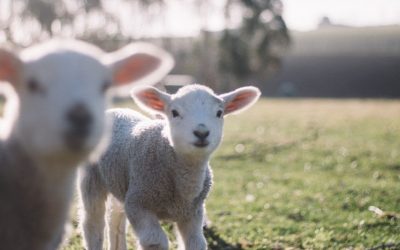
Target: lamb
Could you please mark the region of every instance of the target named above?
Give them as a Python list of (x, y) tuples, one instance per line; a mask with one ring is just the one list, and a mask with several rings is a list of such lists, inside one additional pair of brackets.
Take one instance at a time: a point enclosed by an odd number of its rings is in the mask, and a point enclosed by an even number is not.
[(88, 157), (95, 157), (95, 151), (100, 150), (106, 141), (105, 131), (107, 127), (104, 112), (107, 99), (105, 93), (110, 86), (125, 86), (130, 83), (156, 82), (170, 70), (173, 64), (172, 58), (164, 51), (146, 44), (130, 45), (113, 53), (105, 54), (99, 49), (83, 42), (54, 40), (24, 50), (18, 55), (6, 49), (0, 49), (0, 81), (8, 82), (12, 85), (0, 84), (7, 94), (7, 105), (1, 133), (0, 147), (0, 221), (1, 249), (28, 250), (52, 250), (58, 248), (63, 238), (64, 226), (68, 216), (69, 207), (73, 191), (77, 166)]
[(107, 209), (108, 249), (126, 249), (125, 232), (126, 216), (133, 227), (140, 249), (149, 250), (168, 249), (168, 239), (159, 224), (159, 220), (168, 220), (177, 224), (180, 249), (195, 250), (208, 248), (203, 233), (204, 203), (212, 183), (212, 173), (209, 164), (210, 157), (222, 140), (223, 116), (246, 109), (256, 102), (261, 93), (254, 87), (243, 87), (225, 94), (217, 95), (210, 89), (201, 85), (189, 85), (182, 88), (173, 96), (151, 87), (140, 88), (132, 90), (132, 97), (140, 108), (151, 113), (161, 114), (165, 119), (152, 120), (130, 109), (112, 109), (107, 111), (107, 116), (114, 118), (111, 142), (99, 161), (92, 163), (81, 169), (79, 184), (83, 210), (83, 216), (81, 221), (86, 249), (91, 250), (102, 250), (105, 213)]

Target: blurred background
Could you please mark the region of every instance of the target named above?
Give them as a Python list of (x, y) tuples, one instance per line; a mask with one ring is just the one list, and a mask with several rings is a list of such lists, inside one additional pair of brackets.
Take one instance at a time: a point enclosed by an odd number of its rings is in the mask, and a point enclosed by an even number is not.
[(350, 0), (346, 1), (326, 0), (138, 0), (0, 0), (0, 43), (21, 48), (55, 37), (77, 38), (93, 43), (108, 51), (116, 49), (130, 42), (138, 40), (152, 42), (172, 52), (178, 64), (164, 82), (168, 84), (203, 83), (219, 91), (225, 91), (249, 83), (259, 86), (265, 96), (275, 97), (396, 98), (400, 97), (400, 0)]

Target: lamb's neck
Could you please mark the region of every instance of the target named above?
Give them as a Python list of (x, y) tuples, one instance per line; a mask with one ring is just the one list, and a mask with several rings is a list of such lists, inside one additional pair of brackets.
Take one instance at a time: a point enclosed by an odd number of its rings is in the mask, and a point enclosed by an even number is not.
[(46, 195), (46, 199), (54, 211), (54, 214), (52, 214), (54, 221), (63, 221), (67, 218), (74, 189), (77, 169), (78, 163), (73, 164), (73, 166), (71, 162), (66, 163), (61, 160), (58, 162), (48, 161), (47, 160), (38, 163), (38, 167), (39, 175), (43, 184), (43, 187)]
[(67, 204), (65, 200), (69, 200), (72, 195), (73, 187), (77, 168), (83, 158), (82, 155), (69, 154), (51, 155), (39, 155), (28, 148), (21, 142), (18, 131), (14, 128), (7, 139), (9, 146), (19, 153), (15, 155), (22, 155), (25, 161), (29, 161), (30, 164), (22, 164), (34, 169), (37, 174), (35, 177), (39, 179), (37, 183), (40, 184), (47, 193), (49, 198), (54, 199), (53, 203), (62, 205)]
[(55, 201), (59, 199), (61, 203), (66, 201), (62, 201), (71, 197), (75, 180), (77, 170), (77, 166), (67, 166), (62, 164), (56, 165), (50, 165), (42, 164), (39, 168), (43, 182), (46, 186), (46, 191), (47, 189), (49, 194)]
[[(20, 167), (19, 171), (22, 178), (29, 178), (29, 182), (34, 187), (27, 186), (38, 191), (36, 199), (39, 202), (37, 207), (46, 210), (42, 212), (47, 215), (44, 217), (38, 230), (46, 230), (42, 232), (52, 238), (52, 242), (49, 244), (57, 244), (59, 240), (58, 238), (54, 239), (54, 236), (61, 236), (64, 228), (64, 224), (69, 212), (69, 205), (72, 198), (74, 184), (75, 180), (76, 166), (67, 166), (60, 163), (56, 164), (47, 162), (47, 161), (34, 156), (28, 153), (20, 143), (14, 138), (10, 138), (8, 141), (8, 147), (15, 152), (15, 155), (19, 158), (15, 160)], [(29, 176), (26, 176), (26, 172), (31, 173)], [(29, 168), (29, 172), (28, 170), (23, 168)]]
[(9, 140), (12, 145), (12, 149), (20, 151), (18, 155), (22, 155), (25, 161), (29, 161), (29, 164), (24, 164), (25, 167), (30, 167), (36, 174), (30, 178), (36, 178), (32, 183), (39, 185), (44, 195), (43, 200), (49, 209), (48, 213), (51, 213), (48, 218), (52, 217), (53, 223), (64, 221), (67, 215), (68, 217), (69, 206), (72, 196), (78, 162), (74, 165), (70, 162), (65, 163), (61, 159), (57, 162), (52, 160), (40, 158), (36, 155), (30, 154), (18, 141), (14, 136)]
[(49, 226), (46, 228), (52, 229), (52, 239), (48, 246), (48, 249), (53, 249), (61, 243), (63, 232), (64, 232), (65, 224), (68, 218), (74, 190), (77, 168), (76, 166), (51, 165), (42, 165), (40, 170), (43, 183), (44, 192), (46, 196), (45, 199), (47, 204), (48, 210), (47, 222)]
[(206, 176), (206, 171), (208, 167), (208, 157), (196, 157), (184, 155), (177, 155), (177, 161), (178, 163), (175, 170), (175, 178), (177, 189), (183, 198), (190, 201), (194, 199), (199, 195), (203, 188), (204, 181)]

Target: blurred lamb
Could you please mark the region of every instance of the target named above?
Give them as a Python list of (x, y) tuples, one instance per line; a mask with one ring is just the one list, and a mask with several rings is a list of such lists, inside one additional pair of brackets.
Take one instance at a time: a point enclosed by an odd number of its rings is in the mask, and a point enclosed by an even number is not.
[(99, 162), (88, 165), (80, 175), (80, 193), (84, 208), (82, 224), (86, 248), (90, 250), (102, 250), (105, 207), (108, 193), (112, 194), (108, 203), (108, 241), (109, 249), (126, 249), (125, 234), (125, 212), (136, 234), (140, 248), (146, 250), (168, 249), (168, 239), (159, 224), (159, 220), (169, 220), (177, 223), (180, 249), (194, 250), (207, 248), (202, 227), (204, 212), (204, 202), (212, 184), (212, 175), (209, 163), (210, 155), (217, 149), (222, 137), (224, 115), (234, 113), (249, 107), (259, 98), (260, 92), (256, 87), (244, 87), (223, 95), (217, 95), (209, 88), (199, 85), (189, 85), (181, 88), (175, 95), (170, 95), (151, 87), (135, 89), (132, 93), (132, 97), (141, 108), (151, 113), (161, 114), (166, 118), (161, 120), (151, 120), (140, 114), (129, 109), (112, 109), (107, 112), (107, 116), (114, 118), (111, 143)]
[(171, 69), (173, 62), (170, 56), (164, 52), (149, 45), (131, 45), (112, 54), (104, 54), (98, 49), (82, 42), (74, 41), (53, 41), (24, 50), (20, 55), (0, 48), (0, 81), (10, 82), (13, 88), (3, 85), (3, 92), (7, 93), (7, 106), (1, 132), (0, 148), (0, 221), (1, 249), (32, 250), (57, 249), (63, 237), (64, 225), (67, 220), (77, 167), (83, 161), (106, 141), (104, 134), (106, 125), (104, 112), (106, 104), (105, 92), (111, 85), (120, 86), (133, 82), (149, 81), (154, 83), (159, 80)]

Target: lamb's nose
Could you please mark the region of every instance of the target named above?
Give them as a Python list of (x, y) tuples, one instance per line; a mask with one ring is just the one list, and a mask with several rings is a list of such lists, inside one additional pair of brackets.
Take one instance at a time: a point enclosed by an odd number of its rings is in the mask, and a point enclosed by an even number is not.
[(202, 140), (206, 139), (208, 137), (210, 133), (209, 131), (204, 124), (201, 124), (197, 126), (197, 127), (193, 132), (194, 135), (198, 138)]
[(92, 122), (92, 117), (89, 111), (85, 105), (80, 103), (75, 105), (67, 111), (66, 118), (69, 123), (70, 127), (71, 125), (71, 130), (80, 135), (83, 136), (87, 135), (89, 133), (89, 129)]

